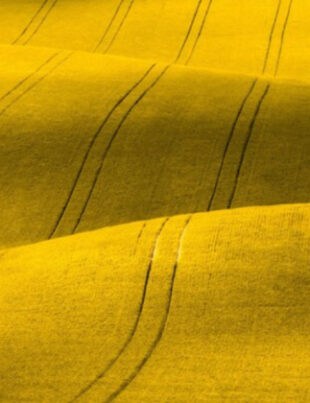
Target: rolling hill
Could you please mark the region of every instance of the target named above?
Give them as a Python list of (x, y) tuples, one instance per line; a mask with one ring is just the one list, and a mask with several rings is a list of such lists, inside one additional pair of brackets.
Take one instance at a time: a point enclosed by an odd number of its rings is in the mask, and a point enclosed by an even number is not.
[(58, 0), (2, 0), (0, 4), (0, 255), (1, 269), (0, 370), (0, 401), (7, 402), (227, 402), (310, 402), (308, 343), (309, 318), (310, 162), (310, 6), (303, 0)]
[(2, 388), (1, 401), (68, 401), (105, 402), (115, 400), (124, 402), (199, 401), (307, 401), (310, 364), (307, 348), (309, 328), (309, 237), (310, 214), (309, 205), (287, 205), (274, 207), (255, 207), (189, 215), (182, 215), (126, 224), (3, 251), (1, 255), (1, 348)]

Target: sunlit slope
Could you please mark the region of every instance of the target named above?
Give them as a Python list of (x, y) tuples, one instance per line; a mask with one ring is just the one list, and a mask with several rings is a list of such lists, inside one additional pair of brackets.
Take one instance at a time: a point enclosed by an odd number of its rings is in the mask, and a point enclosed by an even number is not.
[(277, 75), (287, 77), (310, 79), (310, 30), (309, 26), (310, 14), (310, 3), (303, 0), (123, 0), (92, 0), (84, 1), (62, 0), (32, 0), (22, 1), (2, 0), (0, 6), (1, 23), (0, 30), (1, 43), (6, 43), (90, 51), (115, 54), (142, 59), (153, 59), (169, 63), (173, 62), (222, 70), (255, 74)]
[(266, 81), (248, 76), (209, 73), (203, 70), (151, 63), (124, 58), (9, 46), (0, 48), (0, 146), (1, 173), (0, 178), (0, 247), (37, 241), (109, 225), (161, 216), (242, 206), (303, 202), (308, 202), (310, 193), (310, 163), (309, 110), (310, 88), (307, 84), (287, 81)]
[(1, 401), (40, 401), (61, 402), (76, 401), (99, 402), (110, 401), (113, 396), (119, 402), (206, 401), (279, 401), (306, 402), (309, 389), (310, 361), (308, 349), (310, 303), (309, 299), (310, 217), (309, 205), (287, 205), (274, 207), (248, 208), (158, 219), (113, 227), (1, 252), (1, 304), (0, 327)]
[(0, 402), (184, 402), (293, 402), (310, 402), (309, 378), (310, 282), (310, 1), (297, 0), (0, 0), (0, 383)]

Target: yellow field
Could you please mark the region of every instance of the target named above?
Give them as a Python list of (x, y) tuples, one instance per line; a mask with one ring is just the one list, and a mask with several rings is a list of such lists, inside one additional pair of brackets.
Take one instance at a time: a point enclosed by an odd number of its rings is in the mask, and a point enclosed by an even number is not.
[(0, 402), (11, 402), (248, 402), (310, 402), (308, 338), (310, 327), (309, 271), (310, 247), (310, 4), (301, 0), (27, 0), (1, 0), (0, 5), (0, 263), (0, 285)]

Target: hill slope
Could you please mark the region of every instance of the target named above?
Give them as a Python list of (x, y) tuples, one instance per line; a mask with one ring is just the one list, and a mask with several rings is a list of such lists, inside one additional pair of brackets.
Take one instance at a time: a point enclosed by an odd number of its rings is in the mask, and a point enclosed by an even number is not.
[(310, 362), (306, 351), (309, 328), (309, 236), (310, 212), (308, 204), (240, 209), (158, 219), (113, 227), (25, 247), (3, 251), (1, 257), (1, 342), (2, 401), (75, 401), (100, 402), (115, 399), (122, 402), (189, 401), (307, 401)]
[(0, 401), (7, 402), (197, 402), (309, 402), (310, 363), (307, 349), (309, 329), (310, 151), (310, 3), (300, 0), (0, 0), (0, 312)]
[(310, 176), (310, 139), (308, 134), (310, 87), (302, 82), (258, 79), (250, 76), (223, 74), (208, 71), (114, 57), (31, 48), (2, 47), (0, 102), (1, 148), (2, 174), (0, 178), (1, 227), (0, 232), (0, 243), (2, 247), (32, 242), (120, 223), (176, 214), (244, 206), (301, 202), (309, 202)]
[(169, 63), (175, 62), (192, 66), (202, 66), (215, 69), (255, 74), (261, 74), (310, 79), (309, 67), (310, 62), (309, 49), (310, 45), (309, 28), (310, 6), (303, 0), (237, 0), (110, 0), (106, 1), (90, 0), (86, 2), (65, 0), (26, 0), (21, 7), (18, 1), (2, 0), (0, 9), (3, 22), (0, 29), (1, 42), (5, 43), (89, 51), (145, 59), (153, 59)]

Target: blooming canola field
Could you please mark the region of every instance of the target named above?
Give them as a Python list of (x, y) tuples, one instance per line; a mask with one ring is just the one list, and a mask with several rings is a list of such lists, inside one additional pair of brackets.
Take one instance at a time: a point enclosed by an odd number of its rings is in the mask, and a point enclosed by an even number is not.
[(308, 340), (310, 321), (309, 273), (310, 251), (310, 5), (301, 0), (89, 0), (2, 0), (0, 6), (0, 301), (0, 402), (310, 402)]

